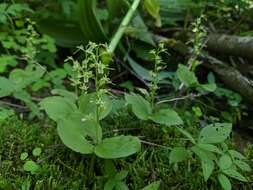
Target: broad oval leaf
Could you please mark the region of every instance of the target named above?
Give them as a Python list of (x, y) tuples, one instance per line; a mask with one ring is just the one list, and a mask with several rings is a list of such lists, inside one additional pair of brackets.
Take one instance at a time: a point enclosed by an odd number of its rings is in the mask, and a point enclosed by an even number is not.
[(96, 131), (95, 127), (97, 126), (91, 125), (95, 123), (93, 122), (82, 121), (82, 119), (79, 114), (72, 114), (71, 116), (64, 118), (63, 119), (58, 121), (57, 130), (58, 134), (60, 137), (63, 143), (69, 148), (76, 152), (78, 152), (82, 154), (88, 154), (93, 153), (94, 149), (94, 147), (87, 139), (86, 141), (86, 137), (91, 135), (94, 139), (96, 135), (93, 134), (96, 133), (101, 139), (102, 133), (100, 126), (98, 129), (99, 132), (92, 132), (87, 131), (87, 129), (94, 131)]
[(141, 145), (140, 141), (137, 137), (129, 136), (116, 136), (118, 137), (107, 138), (103, 140), (101, 144), (98, 144), (95, 148), (95, 154), (99, 157), (106, 159), (113, 159), (126, 157), (131, 155), (139, 151), (141, 147)]
[(179, 125), (183, 124), (183, 122), (179, 115), (178, 116), (177, 112), (172, 109), (162, 109), (152, 115), (150, 118), (152, 120), (157, 123), (166, 125), (168, 126)]
[(228, 123), (216, 123), (218, 124), (209, 125), (203, 128), (200, 133), (198, 141), (200, 143), (206, 144), (221, 143), (225, 141), (229, 136), (232, 130), (232, 124)]
[(150, 103), (141, 96), (136, 94), (126, 94), (125, 97), (126, 102), (132, 106), (132, 110), (135, 115), (140, 119), (144, 120), (148, 120), (150, 115), (152, 114), (152, 111)]
[(180, 80), (186, 87), (190, 87), (196, 85), (200, 84), (199, 83), (197, 77), (196, 77), (194, 72), (190, 71), (185, 65), (179, 64), (177, 72), (177, 75)]
[(229, 169), (232, 165), (233, 164), (232, 161), (231, 157), (229, 155), (225, 154), (219, 159), (219, 166), (221, 170)]
[(218, 177), (219, 182), (224, 190), (231, 190), (232, 188), (230, 181), (224, 174), (219, 174)]
[(169, 158), (171, 163), (176, 163), (184, 161), (188, 159), (189, 158), (189, 154), (187, 150), (188, 149), (186, 149), (183, 147), (177, 147), (173, 148), (170, 154)]
[(39, 167), (34, 161), (30, 160), (28, 162), (27, 160), (23, 166), (23, 169), (26, 171), (33, 173), (35, 173), (39, 168)]
[(45, 110), (48, 116), (53, 120), (57, 122), (57, 121), (62, 119), (69, 115), (69, 114), (74, 112), (77, 108), (75, 104), (73, 104), (73, 102), (68, 100), (68, 99), (58, 96), (53, 96), (51, 97), (50, 97), (43, 99), (40, 103), (41, 108)]

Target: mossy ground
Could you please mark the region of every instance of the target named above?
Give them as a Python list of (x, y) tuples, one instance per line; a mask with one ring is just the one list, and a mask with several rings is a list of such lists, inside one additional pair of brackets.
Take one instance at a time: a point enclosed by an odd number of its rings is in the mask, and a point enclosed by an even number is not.
[[(48, 121), (41, 122), (28, 122), (13, 116), (6, 121), (0, 123), (0, 189), (9, 190), (23, 190), (34, 189), (57, 190), (66, 189), (70, 190), (99, 189), (103, 189), (103, 184), (107, 181), (103, 176), (103, 160), (97, 158), (95, 166), (95, 174), (92, 182), (87, 177), (91, 157), (78, 154), (63, 146), (57, 134), (55, 124)], [(221, 189), (215, 177), (211, 178), (207, 183), (204, 182), (201, 169), (198, 165), (197, 161), (193, 160), (189, 165), (185, 164), (179, 165), (177, 172), (169, 163), (169, 149), (157, 145), (169, 146), (178, 144), (177, 135), (174, 130), (162, 130), (150, 124), (137, 121), (126, 114), (119, 118), (116, 116), (105, 122), (105, 134), (109, 136), (117, 133), (138, 135), (145, 142), (153, 142), (144, 144), (141, 152), (129, 158), (114, 161), (119, 171), (124, 169), (129, 172), (126, 182), (130, 189), (137, 190), (154, 181), (160, 180), (163, 183), (161, 188), (166, 190), (171, 189), (199, 190), (211, 189), (216, 190)], [(29, 154), (28, 159), (35, 161), (40, 167), (38, 171), (34, 174), (24, 171), (23, 167), (24, 163), (20, 158), (21, 153), (26, 152)], [(235, 181), (234, 182), (236, 189), (252, 190), (253, 184), (243, 185)], [(32, 156), (32, 150), (37, 147), (42, 148), (42, 154), (38, 157)], [(248, 149), (247, 156), (252, 156), (253, 149)], [(144, 129), (149, 126), (149, 130)], [(127, 124), (127, 128), (123, 127)]]

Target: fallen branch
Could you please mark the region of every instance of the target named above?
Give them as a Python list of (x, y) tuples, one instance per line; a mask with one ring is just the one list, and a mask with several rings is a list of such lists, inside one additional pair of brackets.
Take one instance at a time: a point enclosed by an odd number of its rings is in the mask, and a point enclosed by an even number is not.
[[(213, 70), (222, 81), (223, 83), (233, 90), (239, 93), (246, 100), (252, 103), (253, 103), (253, 81), (249, 80), (248, 78), (244, 76), (236, 69), (230, 66), (216, 58), (211, 56), (207, 54), (202, 53), (200, 57), (201, 58), (203, 62), (203, 66)], [(159, 41), (165, 41), (168, 46), (173, 49), (185, 56), (190, 56), (192, 51), (192, 49), (188, 47), (183, 43), (179, 41), (172, 39), (165, 38), (158, 36), (157, 39)]]
[(226, 54), (231, 55), (242, 57), (251, 58), (253, 58), (253, 37), (243, 37), (227, 35), (219, 34), (212, 34), (208, 36), (207, 45), (207, 49), (214, 51), (218, 53)]

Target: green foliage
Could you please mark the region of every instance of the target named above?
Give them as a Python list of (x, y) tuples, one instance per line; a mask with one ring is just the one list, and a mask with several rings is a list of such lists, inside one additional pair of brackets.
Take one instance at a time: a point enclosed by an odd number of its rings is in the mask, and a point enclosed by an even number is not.
[(156, 26), (161, 27), (160, 9), (160, 0), (144, 0), (144, 6), (147, 10), (150, 15), (156, 19)]
[(154, 182), (147, 186), (142, 189), (143, 190), (158, 190), (160, 187), (160, 181), (156, 181), (158, 182)]
[(26, 161), (23, 167), (25, 171), (30, 172), (33, 174), (39, 169), (38, 165), (33, 161), (29, 160), (30, 161)]
[[(46, 98), (40, 103), (42, 109), (44, 109), (50, 118), (57, 122), (57, 131), (62, 141), (66, 146), (75, 151), (84, 154), (94, 154), (101, 158), (110, 159), (120, 158), (129, 156), (139, 151), (141, 146), (138, 138), (131, 136), (118, 136), (110, 138), (103, 138), (103, 135), (100, 120), (106, 117), (112, 111), (112, 104), (110, 99), (107, 95), (107, 91), (104, 86), (110, 82), (108, 78), (108, 62), (103, 59), (106, 52), (106, 47), (102, 45), (97, 45), (93, 43), (90, 43), (85, 50), (81, 47), (78, 48), (85, 54), (85, 60), (81, 63), (72, 59), (70, 60), (74, 62), (72, 80), (74, 86), (81, 88), (81, 95), (76, 94), (76, 97), (70, 96), (65, 96), (66, 93), (60, 93), (64, 96), (54, 96)], [(94, 81), (96, 86), (94, 93), (88, 93), (88, 83), (91, 79)]]
[(182, 147), (173, 149), (170, 155), (170, 159), (172, 163), (182, 162), (186, 160), (188, 155), (188, 151), (192, 151), (200, 160), (204, 179), (207, 181), (213, 173), (215, 173), (216, 168), (220, 168), (217, 170), (218, 174), (218, 179), (223, 189), (231, 189), (231, 185), (229, 177), (245, 182), (249, 181), (239, 172), (242, 171), (251, 171), (250, 166), (244, 161), (245, 157), (240, 153), (234, 150), (228, 150), (225, 142), (229, 137), (232, 130), (232, 125), (227, 123), (217, 123), (215, 124), (206, 126), (201, 130), (196, 142), (192, 136), (187, 132), (182, 129), (178, 128), (181, 133), (191, 141), (194, 145), (188, 150)]

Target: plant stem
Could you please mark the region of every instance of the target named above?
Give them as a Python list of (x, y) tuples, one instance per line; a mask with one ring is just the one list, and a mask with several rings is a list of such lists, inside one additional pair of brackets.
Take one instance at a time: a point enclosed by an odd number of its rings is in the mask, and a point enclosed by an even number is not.
[(134, 1), (124, 18), (121, 23), (117, 31), (111, 41), (109, 45), (109, 52), (112, 53), (114, 52), (117, 46), (125, 31), (127, 26), (128, 26), (135, 12), (139, 5), (141, 0), (134, 0)]
[(88, 177), (89, 183), (92, 183), (93, 179), (94, 172), (94, 168), (95, 164), (96, 156), (94, 153), (91, 158), (91, 160), (88, 174), (89, 178)]

